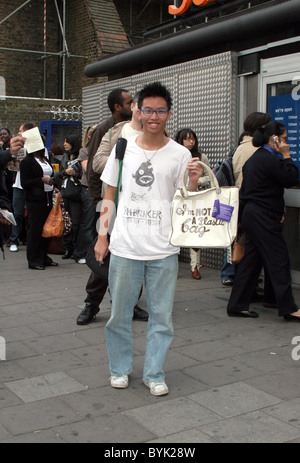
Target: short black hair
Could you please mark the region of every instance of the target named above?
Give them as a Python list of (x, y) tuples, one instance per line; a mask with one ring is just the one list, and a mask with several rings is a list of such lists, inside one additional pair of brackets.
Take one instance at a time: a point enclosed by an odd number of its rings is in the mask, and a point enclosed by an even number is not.
[(25, 131), (33, 129), (35, 127), (34, 124), (30, 123), (25, 123), (20, 126), (24, 129), (22, 130)]
[(2, 128), (0, 128), (0, 131), (4, 130), (7, 131), (8, 134), (11, 135), (11, 133), (9, 129), (4, 127)]
[(172, 105), (172, 100), (171, 95), (168, 89), (159, 82), (156, 82), (148, 84), (140, 91), (140, 94), (138, 104), (139, 109), (141, 109), (143, 104), (144, 99), (150, 97), (161, 97), (165, 99), (167, 103), (168, 110), (170, 110)]
[(113, 113), (115, 112), (115, 104), (120, 104), (118, 105), (123, 106), (124, 96), (123, 98), (123, 93), (129, 93), (129, 91), (125, 89), (121, 88), (116, 88), (110, 92), (107, 99), (107, 103), (112, 114)]
[(253, 135), (257, 129), (264, 126), (270, 122), (272, 118), (271, 114), (260, 112), (253, 112), (247, 116), (244, 122), (244, 129), (245, 135), (253, 136)]
[(276, 121), (274, 121), (269, 123), (263, 128), (259, 128), (254, 134), (252, 142), (255, 147), (260, 147), (269, 142), (271, 136), (274, 135), (279, 136), (283, 135), (286, 130), (285, 125)]

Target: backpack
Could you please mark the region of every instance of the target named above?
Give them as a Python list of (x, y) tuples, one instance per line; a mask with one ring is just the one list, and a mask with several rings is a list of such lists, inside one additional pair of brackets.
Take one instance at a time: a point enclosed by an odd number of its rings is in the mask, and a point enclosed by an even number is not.
[(234, 186), (235, 184), (235, 179), (233, 169), (233, 156), (237, 148), (234, 148), (230, 153), (227, 159), (226, 159), (222, 162), (217, 163), (214, 169), (214, 174), (216, 177), (220, 186)]

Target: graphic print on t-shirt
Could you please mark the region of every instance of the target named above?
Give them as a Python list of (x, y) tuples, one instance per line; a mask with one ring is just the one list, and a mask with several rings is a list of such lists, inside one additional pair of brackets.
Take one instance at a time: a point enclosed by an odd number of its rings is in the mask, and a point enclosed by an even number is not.
[(132, 175), (135, 180), (137, 185), (144, 187), (150, 187), (154, 183), (155, 179), (153, 172), (153, 168), (151, 164), (147, 162), (143, 162), (139, 168), (137, 169), (136, 173)]

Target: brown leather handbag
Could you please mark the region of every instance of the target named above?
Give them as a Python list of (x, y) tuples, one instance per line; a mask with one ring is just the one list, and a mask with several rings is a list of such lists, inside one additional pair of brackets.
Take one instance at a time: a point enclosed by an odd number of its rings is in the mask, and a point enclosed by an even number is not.
[(237, 264), (241, 262), (242, 258), (244, 257), (245, 251), (245, 247), (238, 243), (237, 240), (235, 240), (232, 247), (232, 252), (231, 261), (233, 264)]

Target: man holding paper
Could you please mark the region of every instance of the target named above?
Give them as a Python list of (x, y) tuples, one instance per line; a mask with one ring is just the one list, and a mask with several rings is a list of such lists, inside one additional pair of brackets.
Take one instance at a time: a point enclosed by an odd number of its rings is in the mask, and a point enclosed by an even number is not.
[[(25, 140), (21, 137), (15, 137), (11, 139), (10, 149), (5, 150), (0, 153), (0, 208), (4, 211), (11, 211), (11, 205), (9, 200), (7, 194), (3, 179), (3, 170), (7, 167), (8, 162), (12, 161), (19, 151), (24, 145)], [(0, 216), (0, 246), (3, 252), (2, 224), (11, 224), (1, 213)]]
[[(26, 156), (26, 143), (24, 147), (18, 154), (18, 158), (21, 155), (19, 162), (16, 163), (17, 169), (15, 180), (13, 186), (13, 194), (12, 203), (16, 225), (15, 223), (12, 227), (12, 232), (10, 238), (10, 252), (18, 252), (19, 238), (22, 231), (24, 214), (25, 212), (25, 195), (21, 185), (20, 174), (20, 163), (22, 159)], [(18, 134), (19, 136), (24, 137), (23, 133), (35, 127), (32, 123), (21, 123)]]

